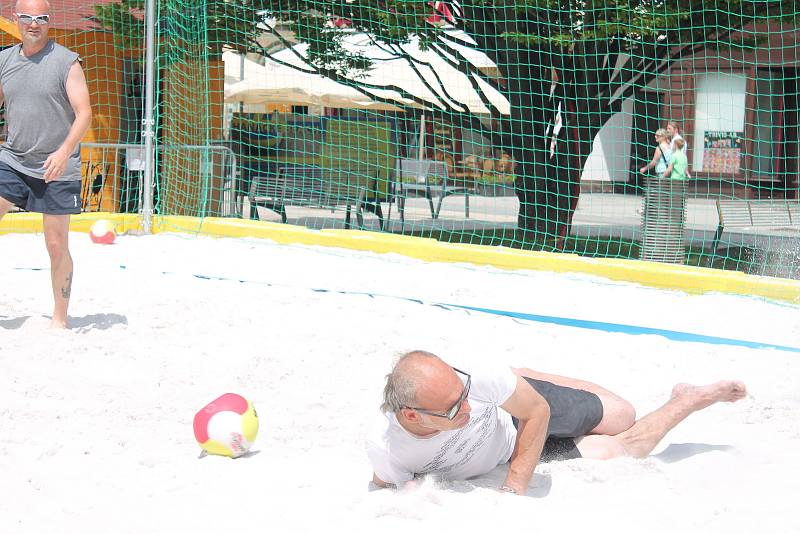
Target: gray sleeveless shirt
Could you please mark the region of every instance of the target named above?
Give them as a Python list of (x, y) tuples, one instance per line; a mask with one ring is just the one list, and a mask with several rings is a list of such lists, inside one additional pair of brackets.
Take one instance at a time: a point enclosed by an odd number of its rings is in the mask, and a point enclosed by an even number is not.
[[(66, 83), (69, 70), (79, 55), (50, 40), (36, 55), (27, 58), (21, 54), (21, 45), (15, 45), (0, 52), (0, 84), (4, 96), (8, 134), (6, 143), (0, 146), (0, 160), (19, 172), (31, 177), (44, 178), (44, 163), (49, 155), (56, 151), (66, 139), (75, 117), (67, 96)], [(70, 156), (64, 172), (58, 179), (64, 181), (81, 180), (80, 146)]]

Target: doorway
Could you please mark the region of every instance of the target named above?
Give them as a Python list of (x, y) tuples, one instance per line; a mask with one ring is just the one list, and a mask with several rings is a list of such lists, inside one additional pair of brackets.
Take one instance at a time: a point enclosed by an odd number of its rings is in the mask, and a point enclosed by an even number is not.
[(797, 198), (798, 192), (798, 122), (798, 85), (796, 69), (760, 69), (756, 70), (755, 90), (752, 99), (752, 108), (748, 116), (749, 156), (746, 161), (748, 185), (756, 191), (757, 196), (785, 198)]

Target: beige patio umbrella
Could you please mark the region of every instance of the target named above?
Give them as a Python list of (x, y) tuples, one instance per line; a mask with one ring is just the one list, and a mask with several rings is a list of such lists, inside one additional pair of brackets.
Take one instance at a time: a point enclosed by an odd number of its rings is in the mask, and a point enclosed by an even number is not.
[[(415, 40), (404, 46), (404, 50), (415, 59), (413, 68), (408, 60), (374, 43), (368, 35), (355, 33), (344, 38), (344, 46), (350, 51), (359, 53), (373, 60), (373, 68), (357, 80), (373, 86), (362, 91), (308, 71), (304, 60), (307, 56), (308, 45), (302, 43), (274, 54), (277, 61), (266, 58), (263, 66), (245, 64), (243, 80), (226, 86), (225, 101), (249, 104), (280, 103), (363, 109), (382, 109), (397, 110), (407, 106), (424, 109), (453, 109), (483, 114), (491, 113), (475, 90), (467, 76), (452, 66), (433, 50), (421, 50)], [(474, 80), (494, 107), (504, 114), (511, 112), (506, 98), (481, 78)], [(493, 65), (484, 54), (459, 44), (459, 48), (473, 65), (490, 69)], [(391, 87), (396, 87), (424, 102), (420, 103), (406, 97)], [(378, 101), (374, 98), (395, 102), (399, 105)]]
[[(384, 110), (401, 110), (398, 106), (376, 101), (353, 88), (336, 82), (328, 78), (306, 71), (299, 70), (267, 59), (263, 65), (231, 52), (226, 54), (226, 80), (225, 93), (225, 102), (231, 103), (256, 104), (270, 103), (300, 105), (316, 105), (337, 108)], [(227, 74), (237, 70), (242, 61), (244, 66), (240, 69), (244, 77), (239, 81), (232, 81), (236, 76)], [(398, 102), (411, 102), (399, 98)]]

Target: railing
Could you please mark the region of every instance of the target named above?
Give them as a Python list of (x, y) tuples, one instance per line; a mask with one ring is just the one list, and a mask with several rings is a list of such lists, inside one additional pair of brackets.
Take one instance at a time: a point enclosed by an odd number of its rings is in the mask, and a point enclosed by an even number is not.
[[(160, 145), (156, 147), (157, 172), (153, 194), (160, 213), (170, 213), (170, 205), (163, 192), (180, 188), (198, 197), (197, 204), (191, 215), (229, 217), (242, 215), (235, 190), (237, 173), (237, 162), (235, 154), (229, 147), (215, 144), (203, 145)], [(126, 213), (141, 213), (144, 196), (145, 144), (105, 143), (82, 143), (82, 171), (84, 177), (82, 195), (84, 211), (108, 211)], [(166, 184), (166, 180), (174, 180), (177, 184)]]

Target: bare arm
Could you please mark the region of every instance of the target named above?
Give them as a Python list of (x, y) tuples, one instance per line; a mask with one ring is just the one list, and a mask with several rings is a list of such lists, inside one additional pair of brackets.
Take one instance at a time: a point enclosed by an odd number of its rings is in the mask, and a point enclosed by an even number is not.
[(374, 473), (373, 474), (373, 478), (372, 480), (374, 484), (382, 488), (389, 488), (395, 486), (392, 484), (387, 483), (382, 480)]
[(504, 485), (521, 494), (525, 493), (536, 466), (539, 460), (546, 437), (550, 416), (550, 409), (545, 399), (528, 384), (523, 378), (518, 376), (516, 388), (513, 394), (501, 407), (519, 420), (519, 425), (514, 452), (511, 459), (507, 476)]
[(67, 96), (75, 115), (75, 119), (65, 140), (56, 152), (48, 156), (44, 166), (46, 170), (44, 176), (46, 183), (55, 180), (64, 172), (70, 156), (78, 145), (88, 129), (91, 123), (92, 114), (88, 89), (81, 65), (76, 61), (71, 66), (67, 77), (66, 86)]
[(673, 165), (672, 162), (670, 162), (667, 167), (664, 173), (665, 178), (666, 177), (670, 176), (673, 169)]
[(646, 165), (640, 169), (640, 173), (645, 173), (648, 169), (656, 166), (661, 156), (660, 152), (659, 147), (656, 147), (652, 160)]

